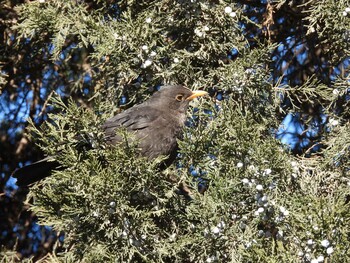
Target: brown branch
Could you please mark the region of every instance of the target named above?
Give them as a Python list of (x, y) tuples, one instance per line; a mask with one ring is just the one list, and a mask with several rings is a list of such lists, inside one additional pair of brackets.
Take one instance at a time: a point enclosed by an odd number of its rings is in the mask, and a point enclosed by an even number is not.
[(53, 91), (52, 90), (46, 99), (44, 103), (41, 111), (38, 116), (40, 117), (45, 111), (48, 103), (51, 98), (53, 93), (55, 92)]

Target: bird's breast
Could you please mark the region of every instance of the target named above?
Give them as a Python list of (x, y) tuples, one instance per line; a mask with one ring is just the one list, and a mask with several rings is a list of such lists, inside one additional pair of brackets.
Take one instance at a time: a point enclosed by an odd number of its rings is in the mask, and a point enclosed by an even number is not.
[(177, 150), (177, 139), (180, 137), (183, 125), (180, 125), (179, 120), (162, 118), (155, 121), (155, 125), (151, 125), (146, 129), (140, 130), (137, 136), (140, 141), (141, 154), (151, 159), (157, 158), (162, 155), (168, 156), (169, 155), (173, 155)]

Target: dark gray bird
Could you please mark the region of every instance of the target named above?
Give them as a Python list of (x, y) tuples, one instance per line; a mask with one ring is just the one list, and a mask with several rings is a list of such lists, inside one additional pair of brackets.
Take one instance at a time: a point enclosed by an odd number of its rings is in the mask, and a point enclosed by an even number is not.
[[(175, 159), (177, 152), (177, 139), (181, 136), (183, 127), (186, 119), (186, 112), (190, 101), (195, 98), (207, 94), (207, 92), (199, 90), (194, 92), (180, 84), (175, 86), (165, 86), (143, 103), (132, 107), (117, 115), (107, 120), (102, 127), (105, 133), (105, 138), (108, 143), (114, 145), (122, 141), (122, 138), (115, 133), (117, 128), (125, 127), (127, 131), (133, 133), (135, 137), (139, 142), (140, 154), (149, 159), (153, 159), (159, 156), (167, 156), (166, 165), (171, 164)], [(50, 161), (50, 156), (44, 159), (19, 169), (15, 170), (12, 176), (17, 178), (17, 185), (22, 186), (29, 185), (42, 179), (50, 175), (52, 170), (60, 165), (55, 161)]]

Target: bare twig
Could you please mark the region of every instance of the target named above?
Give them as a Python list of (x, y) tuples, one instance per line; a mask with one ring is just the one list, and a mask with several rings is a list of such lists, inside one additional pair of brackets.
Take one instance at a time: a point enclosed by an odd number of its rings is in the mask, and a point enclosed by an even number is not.
[(38, 116), (41, 116), (45, 111), (48, 103), (51, 98), (53, 93), (55, 92), (53, 91), (51, 91), (44, 103), (41, 111)]

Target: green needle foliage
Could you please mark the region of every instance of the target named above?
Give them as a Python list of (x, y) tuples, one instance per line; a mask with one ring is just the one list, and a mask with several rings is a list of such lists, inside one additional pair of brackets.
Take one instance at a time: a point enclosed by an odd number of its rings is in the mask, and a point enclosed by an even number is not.
[[(15, 28), (22, 39), (30, 39), (32, 46), (52, 45), (46, 57), (58, 68), (58, 75), (66, 80), (64, 92), (59, 86), (45, 87), (59, 92), (50, 98), (48, 120), (39, 127), (31, 121), (30, 134), (45, 154), (58, 161), (62, 167), (49, 177), (31, 187), (27, 199), (30, 208), (39, 218), (39, 222), (65, 235), (63, 249), (55, 250), (44, 259), (49, 262), (317, 262), (349, 262), (350, 197), (349, 151), (350, 147), (348, 90), (349, 76), (346, 69), (332, 82), (329, 72), (349, 55), (349, 41), (344, 41), (350, 25), (350, 13), (344, 16), (348, 1), (294, 1), (268, 1), (264, 15), (253, 21), (244, 3), (260, 6), (260, 1), (107, 1), (75, 1), (53, 0), (31, 2), (15, 7), (20, 19)], [(175, 163), (163, 171), (158, 168), (163, 158), (150, 161), (137, 155), (137, 141), (130, 140), (131, 135), (122, 130), (118, 131), (125, 139), (123, 143), (113, 146), (105, 144), (101, 126), (107, 118), (147, 98), (156, 84), (185, 84), (192, 89), (213, 88), (213, 98), (203, 98), (193, 102), (188, 114), (189, 122), (179, 143), (179, 156)], [(274, 23), (279, 15), (286, 17), (290, 24), (305, 34), (305, 42), (314, 44), (303, 70), (282, 85), (282, 74), (278, 74), (271, 57), (286, 32)], [(305, 127), (309, 127), (317, 114), (324, 114), (329, 119), (312, 143), (322, 146), (318, 152), (313, 151), (313, 145), (296, 155), (274, 137), (283, 117), (293, 112), (299, 112)], [(326, 60), (329, 75), (325, 77), (314, 70), (314, 63)], [(91, 86), (87, 91), (82, 81), (86, 73), (92, 77)], [(129, 99), (128, 105), (119, 106), (118, 101), (126, 93)], [(238, 23), (243, 23), (257, 34), (250, 36)], [(76, 55), (80, 58), (77, 68), (68, 66)], [(238, 55), (231, 59), (226, 58), (233, 48)], [(215, 100), (217, 93), (224, 93), (224, 101)], [(11, 260), (14, 255), (4, 254), (4, 258)], [(39, 48), (31, 52), (38, 54), (44, 51)], [(272, 81), (271, 73), (281, 78)], [(1, 84), (8, 76), (1, 74)], [(181, 194), (181, 186), (189, 193)]]

